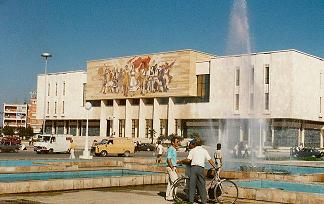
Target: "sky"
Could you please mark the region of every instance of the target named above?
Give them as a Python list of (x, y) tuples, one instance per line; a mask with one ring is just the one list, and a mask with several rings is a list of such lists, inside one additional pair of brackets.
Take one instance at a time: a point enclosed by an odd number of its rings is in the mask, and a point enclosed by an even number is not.
[[(218, 55), (226, 55), (226, 45), (229, 40), (229, 25), (231, 9), (233, 4), (233, 0), (70, 0), (0, 0), (0, 112), (3, 108), (3, 103), (22, 103), (28, 100), (30, 91), (36, 91), (37, 75), (44, 73), (45, 62), (40, 55), (44, 52), (49, 52), (54, 56), (48, 61), (48, 73), (86, 69), (86, 61), (91, 60), (152, 53), (185, 49), (192, 49)], [(248, 17), (252, 47), (252, 52), (292, 49), (296, 49), (319, 57), (324, 58), (324, 0), (247, 0)]]

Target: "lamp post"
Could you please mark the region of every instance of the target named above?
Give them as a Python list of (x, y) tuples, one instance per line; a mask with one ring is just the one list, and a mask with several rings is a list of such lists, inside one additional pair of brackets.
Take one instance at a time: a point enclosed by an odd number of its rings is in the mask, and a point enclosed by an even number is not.
[(92, 104), (89, 102), (88, 101), (85, 105), (86, 113), (86, 130), (85, 147), (83, 153), (83, 155), (80, 155), (80, 159), (92, 159), (92, 155), (91, 157), (90, 152), (88, 146), (88, 126), (89, 112), (92, 107)]
[(45, 70), (44, 75), (45, 73), (44, 86), (44, 101), (43, 118), (43, 127), (42, 133), (44, 136), (45, 132), (45, 123), (46, 117), (45, 119), (46, 103), (46, 98), (47, 92), (46, 94), (47, 88), (47, 71), (48, 59), (53, 56), (49, 53), (45, 52), (46, 53), (42, 53), (41, 56), (42, 57), (45, 59)]

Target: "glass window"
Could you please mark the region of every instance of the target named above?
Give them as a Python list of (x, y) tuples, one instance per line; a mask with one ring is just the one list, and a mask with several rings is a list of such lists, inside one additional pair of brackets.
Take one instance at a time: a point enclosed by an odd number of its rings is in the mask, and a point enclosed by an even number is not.
[(55, 96), (57, 96), (57, 82), (55, 85)]
[(168, 134), (168, 129), (167, 131), (168, 125), (168, 120), (166, 119), (160, 119), (160, 136), (167, 136)]
[(304, 132), (304, 146), (306, 147), (310, 147), (319, 148), (320, 146), (320, 139), (321, 137), (320, 130), (312, 129), (305, 129)]
[(50, 96), (50, 83), (48, 83), (48, 96)]
[(265, 93), (265, 110), (269, 110), (269, 93)]
[(66, 84), (67, 83), (63, 82), (63, 96), (65, 96), (65, 92)]
[(235, 94), (235, 110), (239, 110), (239, 94)]
[(254, 67), (252, 64), (251, 71), (251, 76), (250, 81), (252, 86), (254, 83)]
[(50, 104), (51, 103), (47, 102), (47, 114), (49, 114), (49, 110)]
[(250, 110), (254, 110), (254, 94), (252, 93), (250, 93)]
[(54, 105), (54, 114), (58, 113), (57, 112), (57, 102), (55, 102)]
[(150, 137), (151, 131), (153, 128), (153, 120), (151, 119), (146, 119), (146, 126), (145, 133), (145, 137), (148, 138)]
[(63, 100), (62, 103), (62, 113), (64, 114), (65, 109), (64, 111), (65, 107), (65, 104)]
[(139, 129), (139, 120), (137, 119), (132, 119), (132, 137), (135, 138), (135, 137), (138, 138), (139, 136), (138, 127)]
[(198, 98), (196, 102), (207, 102), (209, 101), (210, 93), (210, 76), (209, 74), (207, 75), (197, 75), (197, 96)]
[(125, 137), (125, 119), (120, 119), (119, 122), (119, 137)]
[(240, 68), (238, 67), (236, 67), (235, 76), (236, 82), (236, 86), (239, 86), (240, 84)]
[(265, 78), (265, 84), (269, 84), (269, 64), (266, 64), (265, 67), (265, 72), (264, 70)]

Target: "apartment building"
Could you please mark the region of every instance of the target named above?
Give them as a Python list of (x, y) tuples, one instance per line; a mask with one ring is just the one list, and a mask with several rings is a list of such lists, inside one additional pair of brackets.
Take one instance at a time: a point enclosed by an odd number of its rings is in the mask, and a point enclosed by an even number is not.
[(27, 105), (27, 126), (29, 126), (33, 128), (34, 133), (41, 133), (42, 125), (43, 124), (43, 120), (39, 119), (36, 119), (36, 115), (37, 101), (37, 96), (36, 92), (32, 92), (31, 95), (30, 99)]
[(27, 104), (12, 104), (4, 103), (3, 106), (3, 128), (4, 126), (17, 127), (27, 127)]

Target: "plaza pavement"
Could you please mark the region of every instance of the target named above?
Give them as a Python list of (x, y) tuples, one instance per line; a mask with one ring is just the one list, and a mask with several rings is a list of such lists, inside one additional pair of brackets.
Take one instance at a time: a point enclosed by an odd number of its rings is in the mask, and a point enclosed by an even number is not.
[[(96, 189), (77, 191), (69, 191), (46, 193), (40, 193), (24, 194), (12, 195), (0, 196), (0, 204), (10, 204), (14, 203), (21, 204), (101, 204), (105, 203), (110, 204), (158, 204), (160, 203), (171, 204), (174, 202), (165, 201), (164, 198), (166, 187), (166, 185), (148, 185), (144, 186), (128, 187), (123, 187), (115, 188), (117, 187), (108, 188)], [(278, 204), (271, 202), (263, 202), (251, 200), (238, 200), (236, 204)]]

